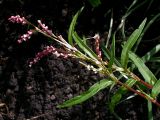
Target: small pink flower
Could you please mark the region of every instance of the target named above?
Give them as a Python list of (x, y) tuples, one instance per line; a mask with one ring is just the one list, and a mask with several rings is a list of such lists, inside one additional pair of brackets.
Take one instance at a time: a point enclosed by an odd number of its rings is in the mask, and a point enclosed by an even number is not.
[(19, 36), (21, 37), (16, 41), (19, 43), (23, 43), (21, 42), (26, 41), (30, 39), (32, 34), (34, 33), (32, 32), (34, 31), (30, 30), (28, 31), (26, 32), (28, 33), (21, 35), (23, 36)]
[(8, 19), (10, 22), (15, 23), (21, 23), (22, 25), (26, 24), (26, 19), (25, 18), (20, 16), (21, 15), (15, 15), (17, 16), (12, 16), (9, 18)]
[(53, 34), (51, 29), (50, 31), (48, 28), (48, 26), (47, 26), (40, 21), (42, 20), (39, 20), (37, 21), (40, 26), (41, 27), (43, 32), (47, 33), (48, 35), (52, 35)]

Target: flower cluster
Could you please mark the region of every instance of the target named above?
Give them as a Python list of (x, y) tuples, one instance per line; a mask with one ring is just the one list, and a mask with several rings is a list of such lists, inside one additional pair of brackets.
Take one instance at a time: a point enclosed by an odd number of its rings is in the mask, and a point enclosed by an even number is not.
[(8, 19), (10, 22), (15, 23), (21, 23), (22, 25), (26, 24), (26, 22), (25, 18), (20, 16), (21, 15), (15, 15), (17, 16), (12, 16), (9, 18)]
[(97, 34), (93, 37), (95, 40), (95, 45), (96, 49), (95, 47), (96, 51), (96, 52), (99, 58), (101, 59), (102, 58), (102, 54), (100, 50), (100, 46), (99, 48), (100, 44), (100, 38), (99, 34)]
[(55, 55), (57, 57), (61, 57), (66, 58), (70, 56), (71, 55), (66, 52), (60, 49), (58, 49), (52, 46), (47, 46), (46, 49), (45, 48), (42, 52), (38, 52), (33, 60), (29, 63), (29, 67), (30, 67), (34, 64), (36, 63), (42, 58), (47, 55), (51, 53)]
[(23, 36), (19, 36), (21, 37), (16, 41), (19, 43), (23, 43), (21, 42), (26, 41), (31, 38), (32, 33), (33, 35), (33, 30), (29, 30), (29, 31), (26, 32), (28, 33), (21, 35)]
[[(76, 49), (70, 45), (65, 41), (61, 35), (59, 36), (55, 36), (52, 32), (52, 30), (50, 30), (49, 31), (48, 26), (47, 26), (40, 21), (42, 20), (39, 20), (37, 21), (39, 26), (39, 28), (35, 26), (28, 21), (23, 17), (19, 16), (21, 15), (15, 15), (17, 16), (12, 16), (8, 19), (10, 22), (17, 23), (26, 24), (30, 25), (35, 28), (28, 31), (25, 34), (21, 35), (17, 42), (19, 43), (23, 43), (21, 42), (26, 41), (30, 39), (32, 34), (37, 31), (38, 32), (44, 33), (57, 39), (57, 41), (63, 45), (67, 48), (68, 48), (71, 53), (70, 49), (74, 51), (76, 51)], [(35, 57), (34, 59), (33, 57), (33, 60), (29, 62), (29, 66), (31, 67), (32, 65), (36, 63), (42, 58), (47, 55), (51, 53), (55, 55), (57, 57), (61, 57), (66, 58), (72, 55), (68, 53), (70, 52), (67, 52), (61, 49), (58, 49), (52, 46), (48, 46), (42, 51), (37, 53)]]
[(48, 28), (48, 26), (47, 26), (40, 21), (42, 20), (39, 20), (37, 21), (39, 25), (42, 29), (42, 31), (48, 34), (48, 35), (52, 35), (53, 34), (51, 29), (50, 31)]

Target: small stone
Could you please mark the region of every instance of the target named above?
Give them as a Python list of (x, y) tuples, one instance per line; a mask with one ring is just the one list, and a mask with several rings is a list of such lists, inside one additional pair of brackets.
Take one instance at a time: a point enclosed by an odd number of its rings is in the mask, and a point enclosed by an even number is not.
[(62, 9), (62, 15), (63, 17), (67, 16), (68, 13), (67, 9)]
[(50, 98), (51, 100), (55, 100), (56, 99), (55, 95), (51, 95)]
[(73, 96), (74, 95), (70, 94), (66, 96), (69, 98), (69, 99), (73, 97)]

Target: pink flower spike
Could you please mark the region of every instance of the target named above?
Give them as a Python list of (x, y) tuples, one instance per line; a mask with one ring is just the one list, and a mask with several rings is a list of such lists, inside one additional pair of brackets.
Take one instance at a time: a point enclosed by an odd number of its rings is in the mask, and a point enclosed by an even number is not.
[(22, 25), (26, 24), (26, 19), (25, 18), (20, 16), (21, 15), (15, 15), (17, 16), (12, 16), (9, 18), (8, 19), (10, 22), (15, 23), (21, 23)]
[(99, 59), (102, 59), (102, 54), (100, 50), (100, 46), (99, 48), (100, 44), (100, 38), (99, 34), (95, 34), (95, 36), (93, 37), (95, 40), (95, 45), (96, 49), (95, 47), (96, 51), (97, 55), (98, 55)]
[(47, 26), (40, 21), (42, 20), (37, 20), (38, 23), (42, 29), (42, 31), (48, 34), (48, 35), (52, 35), (53, 34), (51, 29), (50, 31), (48, 28), (48, 26)]
[(34, 31), (30, 30), (28, 31), (26, 32), (28, 33), (21, 35), (23, 36), (19, 36), (21, 37), (16, 41), (19, 43), (23, 43), (21, 42), (26, 41), (30, 39), (32, 34), (34, 33), (32, 32)]
[(52, 46), (47, 46), (42, 52), (38, 52), (33, 60), (29, 62), (29, 67), (30, 67), (34, 64), (35, 64), (42, 58), (47, 55), (51, 53), (55, 55), (57, 57), (67, 58), (71, 55), (66, 52), (60, 49), (58, 49)]
[(42, 52), (38, 52), (33, 60), (29, 62), (29, 67), (30, 67), (34, 64), (36, 63), (42, 58), (50, 53), (57, 51), (55, 50), (57, 49), (52, 46), (47, 46), (46, 49), (45, 48)]

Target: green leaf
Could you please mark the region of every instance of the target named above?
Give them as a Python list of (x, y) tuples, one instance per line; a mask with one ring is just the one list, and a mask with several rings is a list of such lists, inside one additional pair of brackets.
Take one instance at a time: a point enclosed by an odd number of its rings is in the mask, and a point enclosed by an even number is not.
[[(108, 34), (106, 42), (106, 45), (105, 45), (107, 49), (109, 42), (110, 38), (111, 38), (113, 26), (113, 9), (110, 10), (111, 14), (110, 25)], [(114, 32), (114, 37), (116, 33), (117, 32)]]
[[(107, 58), (109, 61), (111, 58), (111, 53), (107, 48), (106, 49), (104, 45), (102, 45), (102, 50), (104, 54)], [(121, 67), (121, 65), (117, 59), (116, 60), (116, 56), (114, 59), (114, 63), (118, 66)]]
[[(148, 61), (151, 62), (160, 62), (160, 57), (153, 57)], [(158, 64), (157, 66), (159, 67)]]
[(88, 91), (85, 92), (80, 95), (73, 98), (64, 102), (63, 104), (59, 105), (58, 104), (58, 108), (60, 108), (69, 107), (74, 105), (79, 104), (85, 101), (93, 96), (101, 90), (113, 84), (114, 82), (107, 79), (104, 79), (96, 83), (92, 86), (90, 87)]
[(134, 31), (130, 36), (128, 40), (123, 47), (121, 55), (121, 62), (122, 66), (126, 69), (127, 68), (128, 60), (128, 54), (129, 52), (132, 48), (138, 39), (142, 32), (146, 22), (146, 19), (144, 19), (140, 26), (139, 27), (139, 28)]
[(72, 34), (74, 31), (75, 27), (78, 17), (83, 10), (84, 8), (83, 6), (74, 16), (70, 25), (69, 29), (68, 38), (69, 44), (73, 46), (73, 41)]
[(83, 42), (86, 46), (87, 44), (87, 40), (84, 35), (83, 37), (82, 40), (83, 38)]
[(111, 69), (114, 62), (115, 56), (115, 32), (113, 35), (112, 41), (111, 54), (110, 60), (108, 65), (109, 67), (109, 69)]
[(148, 106), (147, 104), (148, 108), (148, 120), (153, 120), (153, 112), (152, 114), (153, 111), (152, 106), (152, 102), (148, 100), (147, 101)]
[[(138, 3), (138, 0), (134, 0), (127, 10), (125, 14), (123, 17), (125, 17), (125, 18), (127, 17), (139, 8), (142, 7), (142, 5), (144, 5), (147, 1), (146, 0), (142, 2)], [(138, 3), (138, 4), (137, 3)]]
[(153, 98), (157, 97), (157, 96), (160, 92), (160, 80), (158, 80), (153, 87), (151, 94), (151, 95)]
[(157, 80), (155, 76), (149, 69), (145, 64), (142, 59), (140, 59), (137, 55), (130, 51), (129, 53), (129, 57), (137, 67), (139, 71), (147, 83), (148, 82), (150, 84), (154, 85)]
[(133, 1), (129, 7), (128, 8), (125, 14), (122, 16), (120, 25), (119, 26), (117, 29), (118, 30), (116, 31), (121, 30), (123, 40), (127, 39), (126, 38), (125, 31), (125, 25), (127, 17), (137, 10), (139, 8), (146, 3), (146, 0), (144, 2), (140, 2), (139, 4), (138, 0), (133, 0)]
[(142, 58), (143, 61), (145, 62), (149, 61), (152, 57), (154, 55), (158, 52), (160, 51), (160, 44), (157, 45), (151, 50), (145, 54)]
[(115, 93), (113, 97), (112, 95), (111, 102), (109, 104), (109, 108), (112, 113), (114, 113), (115, 106), (117, 105), (122, 97), (122, 95), (118, 93), (116, 93), (116, 95)]
[(146, 25), (143, 31), (143, 32), (137, 41), (136, 46), (135, 44), (134, 53), (136, 51), (139, 45), (142, 38), (150, 26), (154, 23), (155, 23), (156, 20), (160, 17), (160, 13), (156, 15), (146, 24)]
[(98, 7), (101, 3), (101, 1), (99, 0), (88, 0), (89, 2), (92, 6), (93, 7)]
[(72, 34), (75, 41), (84, 52), (93, 59), (96, 60), (98, 59), (97, 55), (82, 41), (84, 40), (80, 38), (76, 32), (72, 32), (74, 33)]
[[(122, 95), (127, 94), (125, 93), (129, 90), (126, 88), (127, 87), (121, 86), (114, 94), (111, 98), (111, 101), (109, 105), (109, 108), (111, 112), (114, 112), (115, 107), (120, 101), (122, 97)], [(132, 87), (136, 82), (136, 80), (132, 79), (128, 79), (125, 83), (127, 86)]]
[[(149, 62), (160, 62), (160, 57), (153, 57), (154, 55), (160, 51), (160, 44), (157, 45), (151, 50), (144, 55), (141, 59), (142, 59), (144, 63)], [(132, 70), (135, 69), (135, 65), (133, 63), (132, 66)], [(155, 68), (156, 68), (156, 67), (155, 66)]]

